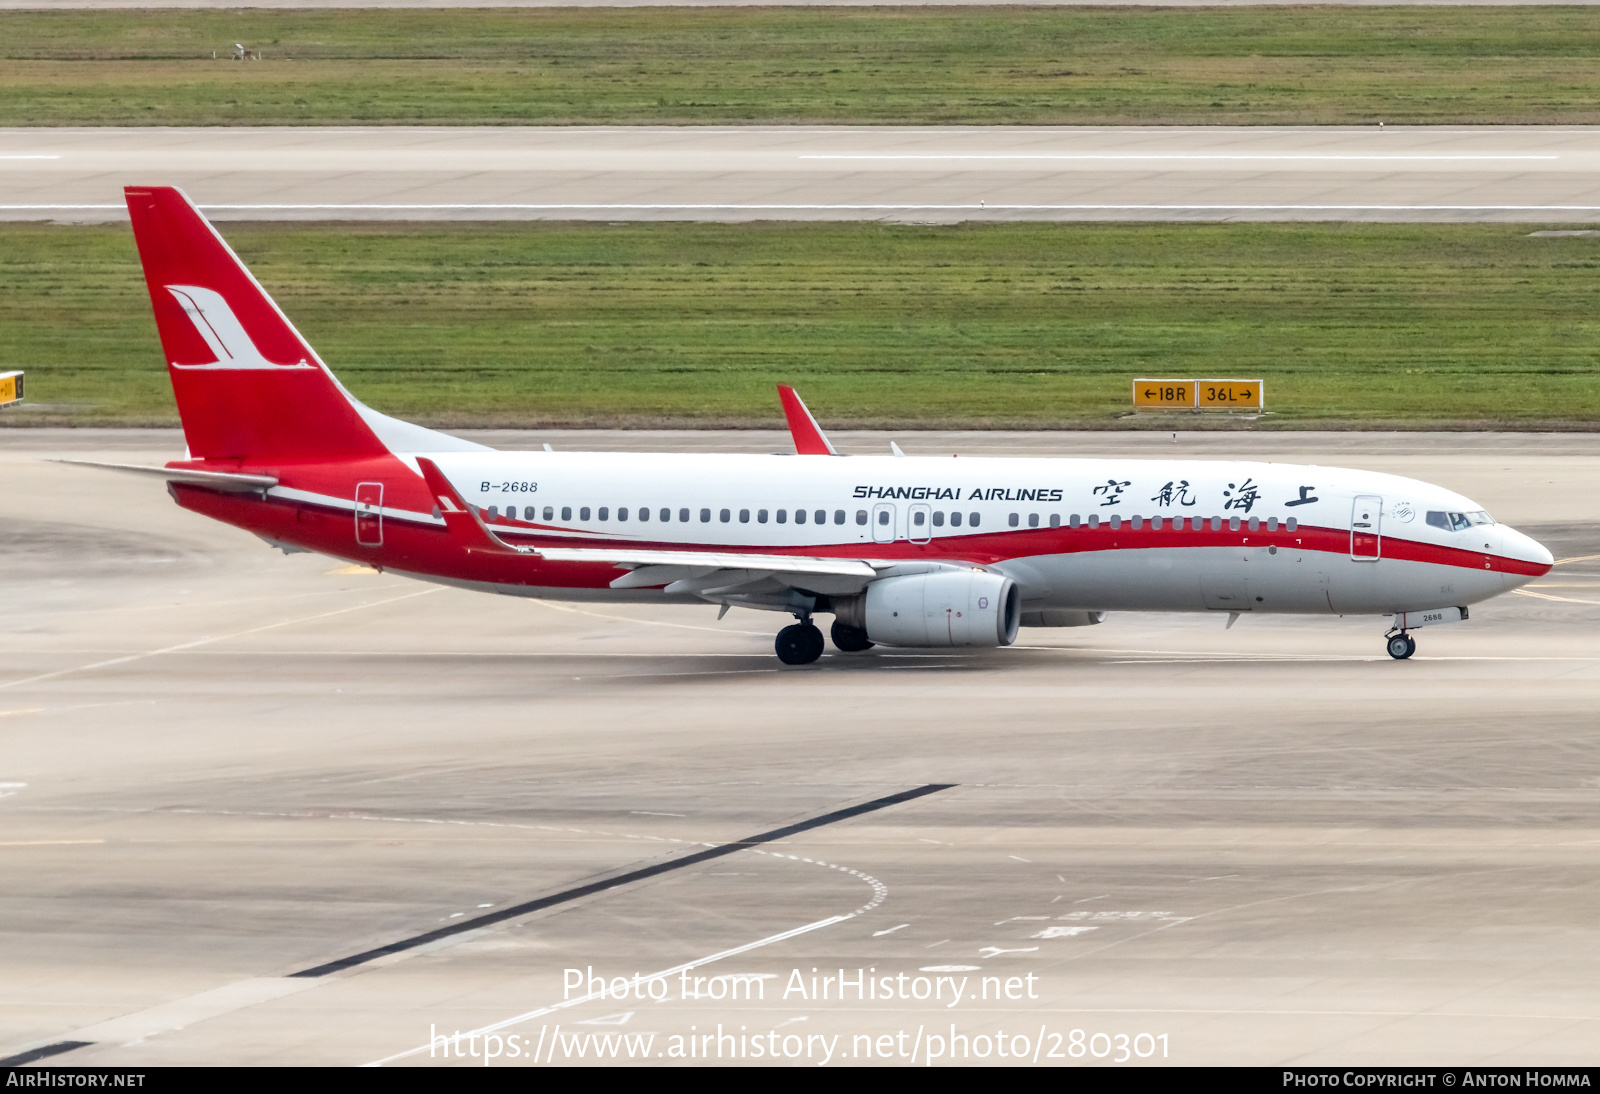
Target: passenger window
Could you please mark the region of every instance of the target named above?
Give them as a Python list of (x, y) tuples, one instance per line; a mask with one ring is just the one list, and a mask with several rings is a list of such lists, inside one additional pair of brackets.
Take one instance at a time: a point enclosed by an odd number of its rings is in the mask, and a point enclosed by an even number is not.
[(1136, 515), (1130, 518), (1130, 525), (1132, 529), (1137, 530), (1141, 528), (1143, 521), (1141, 516)]
[(912, 513), (912, 519), (913, 525), (920, 528), (925, 524), (925, 515), (923, 511), (919, 510)]
[(679, 522), (687, 522), (691, 519), (690, 515), (691, 511), (687, 508), (680, 508), (678, 518)]
[(708, 523), (711, 519), (711, 510), (708, 508), (702, 508), (700, 511), (700, 521), (703, 523)]
[(561, 512), (561, 519), (564, 521), (570, 521), (572, 518), (572, 511), (571, 507), (562, 507)]
[(731, 511), (725, 508), (720, 510), (719, 515), (720, 522), (727, 523), (731, 521)]
[(968, 522), (970, 527), (978, 527), (980, 523), (980, 514), (977, 512), (973, 512), (969, 514)]
[(1121, 519), (1120, 515), (1112, 515), (1109, 522), (1111, 530), (1116, 530), (1120, 528), (1121, 524)]
[(1277, 532), (1279, 523), (1278, 518), (1274, 517), (1268, 518), (1267, 527), (1269, 532)]
[(1241, 527), (1241, 519), (1237, 516), (1233, 516), (1228, 521), (1230, 531), (1239, 531)]
[(890, 520), (890, 514), (888, 510), (883, 510), (878, 513), (878, 524), (881, 526), (885, 526), (889, 524)]
[(1292, 517), (1287, 519), (1286, 526), (1286, 531), (1293, 532), (1297, 530), (1297, 518)]
[(945, 515), (943, 511), (935, 511), (932, 515), (932, 524), (936, 527), (943, 527), (945, 523)]
[(816, 510), (814, 514), (814, 523), (821, 525), (826, 523), (826, 510)]
[(609, 514), (609, 507), (600, 507), (598, 511), (598, 518), (600, 521), (604, 521), (608, 520)]
[(1029, 528), (1035, 528), (1039, 527), (1040, 519), (1038, 514), (1034, 513), (1035, 514), (1029, 514), (1028, 522)]
[(1072, 514), (1069, 519), (1069, 524), (1070, 528), (1075, 529), (1079, 528), (1081, 523), (1081, 517), (1077, 514)]
[(552, 521), (554, 518), (554, 507), (546, 506), (543, 512), (543, 517), (544, 521)]
[(856, 524), (859, 526), (865, 526), (868, 521), (868, 512), (865, 510), (858, 510), (856, 513)]
[(1222, 527), (1222, 518), (1218, 517), (1213, 517), (1211, 520), (1211, 529), (1214, 531), (1220, 531)]
[(787, 511), (784, 509), (780, 509), (776, 511), (776, 523), (783, 524), (787, 522)]
[(490, 520), (494, 520), (498, 518), (498, 506), (492, 505), (488, 507), (488, 516)]
[(805, 524), (807, 519), (807, 513), (804, 509), (795, 510), (794, 521), (797, 524)]
[(1159, 515), (1151, 518), (1151, 530), (1156, 531), (1161, 531), (1163, 527), (1163, 518)]
[(739, 519), (740, 523), (749, 523), (750, 519), (750, 510), (746, 509), (741, 509), (739, 512)]
[(843, 525), (846, 520), (846, 514), (844, 510), (836, 510), (834, 514), (834, 525)]
[(589, 507), (581, 507), (579, 511), (579, 519), (583, 521), (587, 521), (590, 519), (591, 511)]
[(1059, 514), (1051, 514), (1049, 520), (1049, 526), (1052, 528), (1059, 528), (1061, 523), (1061, 518)]
[(629, 509), (625, 508), (618, 508), (617, 519), (620, 521), (626, 521), (628, 518)]
[(1260, 519), (1257, 517), (1250, 517), (1248, 526), (1249, 530), (1253, 532), (1259, 530), (1260, 524)]
[(1088, 519), (1088, 527), (1091, 529), (1097, 529), (1100, 523), (1098, 514), (1091, 514)]
[(768, 510), (764, 509), (757, 510), (756, 518), (758, 523), (764, 524), (768, 522), (769, 516)]
[(640, 507), (638, 514), (638, 519), (642, 522), (648, 522), (650, 519), (650, 510), (646, 507)]
[(950, 515), (950, 522), (952, 527), (959, 527), (962, 525), (963, 515), (959, 512), (952, 512)]
[(1008, 518), (1008, 523), (1010, 527), (1017, 527), (1019, 524), (1019, 515), (1016, 513), (1011, 513)]

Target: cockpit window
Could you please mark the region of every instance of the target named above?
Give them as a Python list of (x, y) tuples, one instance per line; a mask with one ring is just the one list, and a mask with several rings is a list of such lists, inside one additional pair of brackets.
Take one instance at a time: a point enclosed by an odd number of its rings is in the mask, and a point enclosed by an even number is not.
[(1495, 522), (1486, 511), (1464, 512), (1429, 511), (1426, 515), (1426, 524), (1448, 531), (1462, 531), (1477, 525), (1491, 525)]

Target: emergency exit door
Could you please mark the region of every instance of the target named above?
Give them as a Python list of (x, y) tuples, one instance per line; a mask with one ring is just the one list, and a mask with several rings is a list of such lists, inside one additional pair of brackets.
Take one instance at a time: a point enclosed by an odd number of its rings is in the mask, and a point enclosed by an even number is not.
[(378, 482), (362, 482), (357, 485), (355, 500), (355, 533), (357, 545), (375, 547), (382, 545), (382, 502), (383, 484)]
[(891, 503), (879, 503), (874, 506), (872, 514), (872, 530), (874, 541), (882, 543), (893, 543), (896, 538), (896, 506)]
[(1382, 497), (1365, 495), (1354, 498), (1350, 530), (1350, 556), (1358, 561), (1377, 561), (1381, 556), (1381, 523)]

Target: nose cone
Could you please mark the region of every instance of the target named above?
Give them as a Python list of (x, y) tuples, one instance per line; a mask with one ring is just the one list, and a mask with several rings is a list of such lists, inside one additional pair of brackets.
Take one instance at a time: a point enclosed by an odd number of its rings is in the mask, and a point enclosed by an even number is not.
[(1534, 578), (1548, 573), (1553, 566), (1554, 560), (1550, 551), (1534, 539), (1511, 528), (1501, 526), (1501, 548), (1503, 556), (1519, 564), (1507, 576), (1514, 585), (1521, 585)]

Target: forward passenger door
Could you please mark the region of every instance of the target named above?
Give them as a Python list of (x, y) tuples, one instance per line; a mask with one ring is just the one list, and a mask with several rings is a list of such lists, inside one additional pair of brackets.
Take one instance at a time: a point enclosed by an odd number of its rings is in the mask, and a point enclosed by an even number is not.
[(1381, 532), (1382, 498), (1378, 496), (1362, 495), (1354, 498), (1350, 529), (1350, 554), (1352, 559), (1358, 561), (1377, 561), (1381, 556)]

